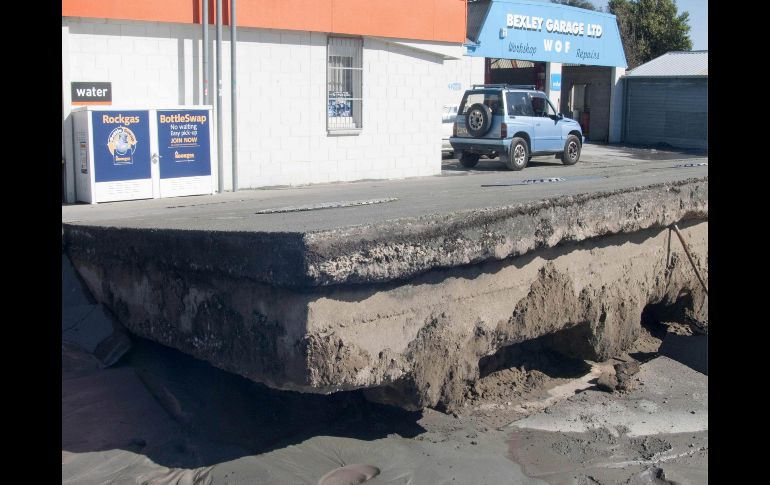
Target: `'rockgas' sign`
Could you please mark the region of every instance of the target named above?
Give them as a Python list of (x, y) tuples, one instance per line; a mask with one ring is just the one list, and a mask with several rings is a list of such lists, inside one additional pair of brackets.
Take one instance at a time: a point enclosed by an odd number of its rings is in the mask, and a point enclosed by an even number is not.
[[(608, 14), (556, 4), (522, 1), (493, 0), (479, 35), (477, 45), (468, 45), (468, 55), (498, 58), (623, 67), (627, 66), (615, 16)], [(499, 34), (501, 24), (507, 31), (506, 35)]]
[(150, 161), (149, 124), (149, 111), (131, 111), (95, 111), (91, 113), (93, 130), (95, 182), (108, 182), (149, 179), (151, 175)]

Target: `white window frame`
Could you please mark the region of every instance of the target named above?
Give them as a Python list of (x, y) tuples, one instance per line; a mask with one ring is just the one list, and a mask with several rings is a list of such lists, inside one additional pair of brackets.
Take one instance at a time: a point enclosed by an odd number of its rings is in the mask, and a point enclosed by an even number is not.
[[(358, 37), (333, 36), (329, 35), (327, 39), (326, 68), (326, 115), (327, 133), (332, 134), (359, 134), (363, 128), (363, 39)], [(331, 95), (333, 71), (350, 72), (352, 92), (336, 97)], [(341, 106), (349, 102), (351, 107), (351, 116), (332, 116), (332, 103), (335, 99)], [(331, 61), (332, 56), (337, 57), (351, 57), (350, 67), (344, 66), (332, 66)]]

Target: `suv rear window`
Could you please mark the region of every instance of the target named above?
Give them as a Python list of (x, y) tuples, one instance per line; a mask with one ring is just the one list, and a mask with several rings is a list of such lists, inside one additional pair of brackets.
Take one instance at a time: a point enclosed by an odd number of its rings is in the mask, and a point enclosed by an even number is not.
[(477, 91), (475, 92), (467, 92), (463, 98), (458, 112), (462, 115), (466, 115), (468, 110), (473, 104), (480, 103), (487, 105), (491, 110), (493, 115), (503, 115), (503, 108), (502, 91)]
[(535, 112), (527, 92), (518, 92), (515, 91), (507, 93), (508, 107), (508, 113), (512, 116), (535, 116)]

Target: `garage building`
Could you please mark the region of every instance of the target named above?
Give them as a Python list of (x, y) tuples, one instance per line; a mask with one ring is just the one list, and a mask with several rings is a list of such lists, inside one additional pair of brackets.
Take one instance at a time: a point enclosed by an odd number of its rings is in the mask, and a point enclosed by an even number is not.
[(625, 143), (645, 145), (664, 144), (679, 148), (708, 148), (708, 51), (689, 51), (685, 52), (670, 52), (634, 69), (624, 76), (623, 81), (625, 85), (624, 128), (624, 139)]
[[(587, 140), (601, 142), (617, 142), (621, 140), (622, 103), (623, 97), (621, 79), (627, 65), (615, 15), (563, 5), (525, 0), (478, 0), (468, 3), (466, 54), (462, 60), (446, 62), (461, 65), (461, 69), (447, 71), (447, 86), (468, 89), (474, 83), (531, 85), (545, 92), (555, 107), (565, 115), (579, 122)], [(458, 104), (463, 92), (458, 89), (454, 103)], [(470, 76), (460, 76), (464, 72), (472, 72)]]

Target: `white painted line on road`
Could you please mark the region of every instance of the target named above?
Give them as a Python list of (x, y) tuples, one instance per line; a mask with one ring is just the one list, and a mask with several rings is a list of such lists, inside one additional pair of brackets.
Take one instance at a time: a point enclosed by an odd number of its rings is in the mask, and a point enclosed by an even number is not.
[(301, 205), (299, 206), (289, 206), (270, 209), (266, 209), (255, 212), (255, 214), (266, 214), (283, 213), (316, 210), (334, 208), (353, 207), (355, 206), (370, 205), (390, 202), (398, 200), (398, 198), (385, 198), (381, 199), (360, 200), (350, 201), (339, 201), (323, 203)]

